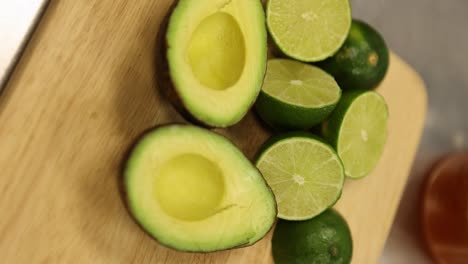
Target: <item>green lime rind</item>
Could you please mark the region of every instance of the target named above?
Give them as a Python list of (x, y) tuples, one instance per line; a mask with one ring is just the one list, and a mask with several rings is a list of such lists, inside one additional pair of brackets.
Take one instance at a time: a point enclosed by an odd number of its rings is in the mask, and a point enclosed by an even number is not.
[(384, 39), (379, 32), (363, 21), (353, 20), (347, 39), (337, 53), (330, 58), (318, 63), (317, 65), (335, 77), (336, 80), (342, 89), (346, 90), (355, 89), (372, 89), (378, 86), (384, 78), (389, 68), (389, 51)]
[[(344, 159), (340, 145), (340, 141), (347, 131), (347, 128), (342, 125), (346, 119), (347, 115), (352, 114), (351, 111), (353, 105), (360, 97), (368, 95), (374, 95), (385, 108), (384, 115), (376, 118), (383, 118), (385, 122), (385, 126), (381, 132), (386, 141), (387, 134), (388, 106), (385, 102), (385, 99), (379, 94), (373, 91), (363, 90), (354, 90), (350, 91), (344, 92), (340, 101), (333, 112), (330, 116), (327, 121), (322, 124), (322, 134), (326, 140), (330, 143), (337, 152), (345, 167), (346, 175), (348, 178), (355, 179), (359, 179), (368, 175), (375, 167), (383, 152), (384, 147), (379, 148), (375, 157), (367, 157), (359, 154), (364, 154), (362, 153), (356, 153), (355, 158), (360, 160), (360, 162), (368, 162), (372, 158), (375, 162), (366, 170), (359, 174), (352, 173), (354, 164)], [(357, 137), (355, 141), (360, 141)], [(368, 109), (367, 111), (372, 111), (372, 109)]]
[(255, 109), (264, 122), (274, 129), (279, 131), (305, 129), (305, 130), (313, 127), (327, 118), (334, 110), (337, 103), (319, 108), (307, 108), (300, 106), (285, 103), (277, 99), (262, 91), (261, 91), (259, 96), (255, 105)]
[[(316, 216), (335, 205), (341, 196), (345, 178), (345, 174), (344, 167), (335, 150), (323, 139), (310, 133), (301, 131), (289, 132), (273, 136), (262, 145), (258, 152), (255, 163), (272, 189), (278, 201), (278, 218), (293, 221), (298, 221), (310, 219)], [(270, 166), (266, 160), (270, 150), (281, 144), (295, 140), (309, 140), (315, 144), (319, 145), (328, 152), (325, 160), (321, 160), (317, 167), (325, 167), (323, 165), (331, 161), (338, 161), (335, 165), (339, 166), (339, 175), (333, 175), (339, 179), (332, 182), (337, 185), (332, 187), (327, 178), (321, 177), (319, 180), (311, 183), (320, 186), (309, 189), (304, 190), (308, 192), (307, 196), (314, 195), (320, 200), (318, 206), (314, 197), (314, 207), (308, 206), (307, 210), (311, 210), (306, 213), (302, 213), (294, 215), (284, 214), (281, 205), (281, 196), (279, 194), (282, 189), (278, 189), (272, 182), (271, 176), (277, 177), (277, 175), (270, 175), (271, 170), (265, 171), (263, 163)], [(291, 175), (302, 174), (297, 171), (290, 171), (284, 172), (284, 167), (277, 167), (274, 174), (282, 174), (287, 173), (287, 175), (282, 175), (282, 180), (287, 179)], [(287, 206), (292, 205), (295, 201), (288, 200), (283, 203)], [(309, 160), (297, 161), (297, 164), (307, 164)], [(306, 196), (304, 192), (299, 191), (296, 200), (298, 195)], [(326, 190), (327, 194), (321, 196), (320, 192)], [(310, 181), (309, 177), (303, 175), (306, 179), (306, 182)], [(275, 167), (279, 162), (271, 165), (271, 166)], [(323, 181), (328, 183), (324, 185), (321, 185)], [(314, 176), (314, 181), (318, 178)], [(290, 156), (288, 161), (291, 161)], [(330, 177), (328, 174), (326, 177)]]
[(272, 59), (268, 61), (268, 67), (263, 86), (255, 106), (256, 111), (265, 122), (276, 130), (305, 130), (309, 129), (323, 121), (333, 111), (341, 96), (341, 89), (331, 75), (319, 68), (311, 65), (287, 59)]
[[(285, 0), (269, 0), (266, 5), (267, 27), (273, 40), (280, 51), (287, 56), (296, 60), (307, 62), (315, 62), (323, 60), (331, 56), (338, 51), (346, 39), (351, 25), (352, 18), (349, 0), (320, 1), (300, 1), (293, 4)], [(281, 25), (281, 27), (286, 27), (286, 31), (275, 28), (275, 25)]]
[(351, 262), (353, 251), (353, 243), (351, 231), (345, 219), (335, 210), (331, 209), (310, 220), (297, 222), (279, 220), (273, 235), (272, 242), (272, 251), (274, 260), (276, 264), (302, 264), (309, 263), (332, 264), (346, 264)]

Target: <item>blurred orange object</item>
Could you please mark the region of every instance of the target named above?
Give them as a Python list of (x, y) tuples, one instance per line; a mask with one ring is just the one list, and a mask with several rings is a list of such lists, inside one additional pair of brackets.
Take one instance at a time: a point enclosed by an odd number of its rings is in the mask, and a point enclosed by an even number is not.
[(429, 173), (424, 187), (422, 203), (422, 213), (421, 217), (423, 233), (429, 250), (433, 258), (437, 263), (446, 264), (468, 264), (468, 153), (458, 153), (446, 157), (437, 162)]

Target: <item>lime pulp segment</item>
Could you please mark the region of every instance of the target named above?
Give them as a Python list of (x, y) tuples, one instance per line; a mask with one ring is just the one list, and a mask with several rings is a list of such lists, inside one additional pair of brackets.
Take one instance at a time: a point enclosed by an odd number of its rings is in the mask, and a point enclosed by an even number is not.
[(351, 24), (351, 8), (348, 0), (297, 0), (293, 2), (286, 0), (269, 0), (267, 7), (267, 24), (274, 41), (285, 54), (291, 57), (302, 61), (311, 62), (319, 61), (331, 56), (339, 49), (345, 40), (349, 31)]
[(318, 140), (306, 137), (291, 137), (280, 140), (269, 147), (261, 154), (257, 162), (257, 166), (264, 176), (274, 193), (277, 200), (279, 213), (277, 217), (288, 220), (305, 220), (314, 217), (333, 205), (340, 197), (344, 181), (344, 170), (341, 162), (332, 148)]
[(317, 108), (334, 104), (338, 101), (341, 95), (341, 90), (333, 77), (317, 67), (296, 61), (283, 59), (273, 59), (268, 62), (267, 72), (265, 78), (262, 90), (271, 96), (283, 102), (308, 108)]
[(339, 132), (337, 144), (337, 151), (344, 165), (346, 173), (350, 178), (360, 178), (366, 176), (376, 165), (382, 154), (387, 137), (387, 131), (388, 109), (385, 101), (382, 96), (375, 92), (365, 92), (354, 100), (349, 107), (343, 119)]

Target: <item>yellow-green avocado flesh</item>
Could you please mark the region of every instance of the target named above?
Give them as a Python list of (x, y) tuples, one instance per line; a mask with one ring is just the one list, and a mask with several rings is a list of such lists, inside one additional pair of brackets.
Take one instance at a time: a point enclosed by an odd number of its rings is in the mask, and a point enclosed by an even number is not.
[(242, 119), (248, 111), (259, 94), (266, 69), (267, 49), (267, 37), (264, 12), (260, 0), (180, 0), (175, 7), (170, 17), (165, 38), (166, 44), (166, 56), (171, 83), (183, 106), (192, 117), (201, 123), (213, 127), (225, 127), (233, 125)]
[(124, 187), (129, 211), (145, 231), (164, 245), (180, 250), (195, 252), (208, 252), (250, 245), (261, 239), (271, 228), (275, 221), (277, 213), (276, 204), (273, 194), (260, 173), (235, 145), (222, 136), (208, 130), (193, 126), (179, 125), (170, 125), (155, 129), (145, 134), (138, 142), (130, 154), (124, 170)]

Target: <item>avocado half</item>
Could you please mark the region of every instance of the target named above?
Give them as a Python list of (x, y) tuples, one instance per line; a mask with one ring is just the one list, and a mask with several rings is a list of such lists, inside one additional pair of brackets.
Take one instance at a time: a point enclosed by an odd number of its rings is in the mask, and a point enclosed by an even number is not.
[(267, 50), (267, 37), (264, 11), (260, 0), (179, 0), (163, 24), (159, 34), (160, 41), (157, 62), (157, 75), (159, 86), (166, 94), (177, 110), (193, 121), (211, 127), (226, 127), (235, 124), (244, 117), (256, 99), (260, 91), (266, 70)]
[(148, 132), (139, 140), (131, 152), (125, 166), (123, 183), (127, 206), (130, 212), (143, 229), (162, 244), (178, 250), (196, 252), (207, 252), (252, 245), (266, 235), (276, 221), (277, 209), (273, 193), (258, 170), (243, 154), (237, 147), (224, 137), (208, 130), (194, 126), (182, 125), (170, 125), (158, 128)]

